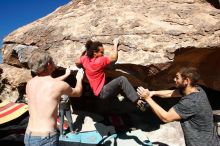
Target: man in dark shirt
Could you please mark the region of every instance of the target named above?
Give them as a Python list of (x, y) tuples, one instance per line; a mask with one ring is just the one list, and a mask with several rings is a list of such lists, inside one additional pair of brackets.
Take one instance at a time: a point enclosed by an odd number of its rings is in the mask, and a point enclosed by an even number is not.
[[(137, 89), (139, 96), (147, 101), (150, 106), (159, 118), (164, 122), (170, 122), (180, 120), (184, 135), (186, 146), (219, 146), (218, 138), (217, 136), (217, 132), (214, 125), (213, 119), (213, 115), (211, 107), (206, 94), (201, 87), (197, 86), (196, 84), (199, 79), (199, 75), (195, 68), (189, 67), (191, 68), (183, 68), (178, 71), (174, 80), (176, 84), (177, 90), (172, 90), (150, 91), (141, 87)], [(170, 108), (168, 112), (166, 111), (151, 98), (155, 95), (163, 98), (176, 97), (182, 97), (178, 103), (171, 108)]]

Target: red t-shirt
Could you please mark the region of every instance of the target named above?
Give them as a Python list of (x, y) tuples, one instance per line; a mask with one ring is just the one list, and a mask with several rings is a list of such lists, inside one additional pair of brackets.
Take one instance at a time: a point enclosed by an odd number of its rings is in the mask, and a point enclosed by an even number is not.
[(98, 96), (103, 87), (105, 83), (105, 75), (104, 70), (106, 66), (110, 64), (110, 61), (108, 57), (104, 56), (103, 56), (96, 58), (89, 58), (85, 55), (80, 58), (80, 61), (83, 66), (85, 70), (86, 75), (89, 81), (91, 87), (93, 91), (94, 95)]

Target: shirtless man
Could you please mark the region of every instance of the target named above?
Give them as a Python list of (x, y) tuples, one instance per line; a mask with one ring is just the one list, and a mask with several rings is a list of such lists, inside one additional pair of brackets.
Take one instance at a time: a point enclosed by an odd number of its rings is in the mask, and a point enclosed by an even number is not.
[(84, 74), (83, 70), (79, 70), (76, 76), (77, 83), (74, 89), (62, 80), (70, 74), (70, 71), (66, 71), (66, 74), (60, 78), (53, 79), (50, 75), (55, 70), (55, 66), (53, 61), (49, 54), (40, 52), (36, 52), (32, 54), (32, 55), (28, 63), (30, 69), (36, 76), (29, 81), (26, 86), (26, 92), (28, 99), (29, 111), (29, 115), (30, 115), (28, 124), (25, 135), (24, 142), (26, 146), (36, 145), (54, 146), (58, 146), (59, 135), (56, 130), (57, 128), (56, 122), (58, 109), (57, 108), (61, 95), (65, 94), (71, 97), (80, 97), (82, 90), (82, 79)]

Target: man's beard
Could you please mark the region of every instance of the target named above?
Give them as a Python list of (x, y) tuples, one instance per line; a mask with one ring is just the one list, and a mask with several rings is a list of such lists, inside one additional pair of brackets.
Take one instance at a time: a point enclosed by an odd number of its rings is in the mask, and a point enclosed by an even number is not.
[(184, 95), (184, 92), (187, 86), (188, 85), (184, 85), (183, 83), (181, 84), (179, 84), (177, 88), (178, 88), (179, 92), (183, 95)]

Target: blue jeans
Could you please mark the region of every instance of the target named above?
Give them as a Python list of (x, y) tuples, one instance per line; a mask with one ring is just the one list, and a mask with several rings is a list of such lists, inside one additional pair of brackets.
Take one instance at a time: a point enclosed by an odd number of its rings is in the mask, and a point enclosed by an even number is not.
[(127, 98), (133, 102), (137, 101), (139, 98), (139, 97), (136, 91), (126, 77), (122, 76), (119, 77), (114, 79), (104, 86), (101, 91), (99, 95), (99, 98), (103, 99), (108, 98), (112, 96), (116, 95), (122, 90), (125, 94)]
[(59, 140), (59, 133), (55, 132), (57, 133), (48, 133), (47, 137), (46, 135), (44, 136), (35, 136), (35, 134), (31, 132), (26, 132), (25, 135), (24, 140), (25, 146), (58, 146)]

